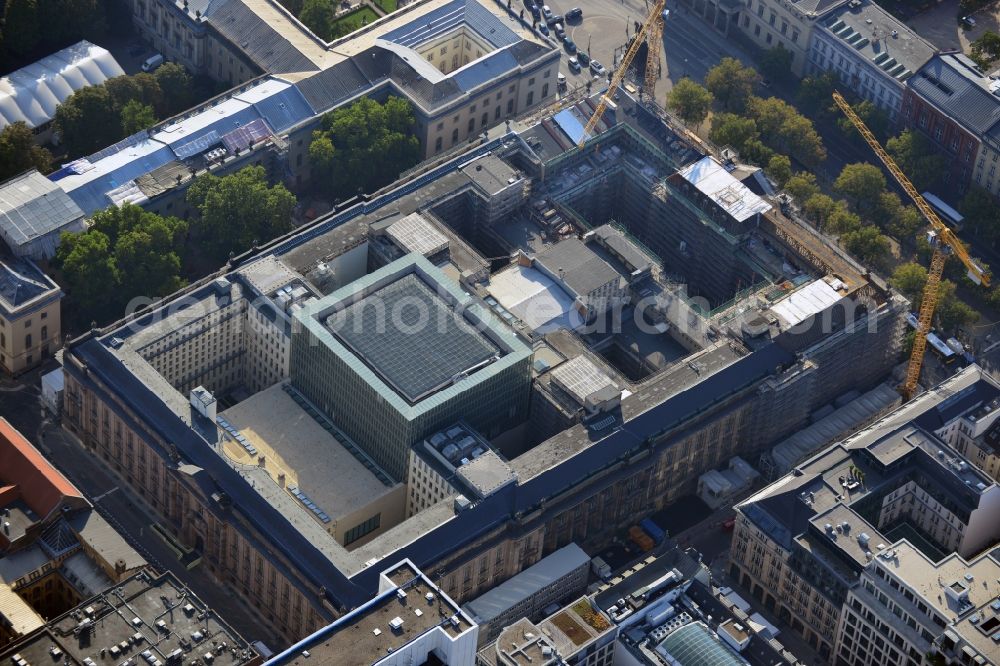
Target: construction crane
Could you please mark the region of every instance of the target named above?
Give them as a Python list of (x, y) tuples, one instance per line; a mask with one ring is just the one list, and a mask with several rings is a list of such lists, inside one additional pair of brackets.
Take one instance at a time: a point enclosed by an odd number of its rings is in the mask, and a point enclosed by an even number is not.
[(587, 123), (577, 146), (581, 149), (606, 110), (608, 103), (613, 97), (644, 40), (647, 44), (647, 59), (645, 71), (645, 94), (653, 97), (655, 85), (659, 70), (663, 22), (663, 12), (665, 0), (656, 0), (650, 13), (636, 33), (633, 41), (612, 76), (609, 86), (602, 96), (595, 111)]
[(977, 284), (988, 286), (991, 278), (969, 255), (964, 245), (951, 229), (944, 224), (936, 213), (924, 199), (891, 157), (886, 152), (863, 121), (839, 92), (833, 92), (833, 100), (859, 132), (899, 184), (904, 189), (931, 226), (927, 236), (933, 250), (927, 281), (923, 291), (918, 317), (918, 326), (909, 361), (905, 380), (899, 389), (904, 401), (908, 401), (916, 390), (934, 312), (938, 301), (940, 284), (946, 260), (952, 253), (959, 258), (968, 270), (968, 277)]

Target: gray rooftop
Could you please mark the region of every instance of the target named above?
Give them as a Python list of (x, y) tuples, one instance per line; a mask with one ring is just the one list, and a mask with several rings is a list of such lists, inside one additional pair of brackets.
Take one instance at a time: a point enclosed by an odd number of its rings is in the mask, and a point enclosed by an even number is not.
[(953, 54), (935, 56), (909, 80), (908, 85), (919, 95), (978, 137), (990, 131), (1000, 120), (1000, 98), (991, 93), (990, 87), (994, 82), (987, 77), (965, 56)]
[(642, 270), (650, 267), (654, 260), (633, 243), (623, 232), (609, 224), (605, 224), (594, 229), (593, 233), (598, 242), (613, 252), (617, 259), (624, 262), (629, 270)]
[(935, 47), (890, 14), (874, 3), (866, 2), (860, 7), (844, 6), (828, 15), (822, 22), (826, 30), (855, 49), (886, 74), (903, 83), (932, 58), (935, 52)]
[(538, 255), (535, 259), (552, 277), (559, 277), (569, 289), (573, 290), (577, 296), (585, 297), (592, 291), (623, 276), (579, 239), (570, 238), (553, 245)]
[(503, 353), (489, 338), (474, 330), (454, 311), (453, 307), (415, 273), (409, 273), (357, 300), (327, 319), (328, 328), (361, 360), (413, 404), (442, 386), (449, 385), (457, 375), (471, 372)]
[(724, 644), (703, 622), (693, 622), (677, 629), (667, 636), (658, 647), (675, 659), (680, 666), (741, 666), (748, 663)]
[(589, 565), (590, 557), (573, 542), (549, 555), (525, 570), (477, 598), (462, 606), (473, 620), (481, 624), (487, 623), (512, 607), (574, 571), (579, 567)]
[[(201, 662), (206, 652), (212, 655), (204, 662), (224, 666), (245, 664), (257, 659), (256, 652), (218, 616), (169, 573), (154, 578), (145, 572), (141, 572), (117, 586), (84, 602), (79, 606), (48, 623), (47, 627), (0, 651), (0, 659), (5, 663), (18, 663), (12, 658), (15, 653), (28, 664), (83, 663), (101, 662), (107, 659), (119, 664), (131, 659), (131, 663), (154, 663), (145, 657), (146, 652), (161, 663), (170, 663), (179, 656), (184, 663)], [(82, 638), (79, 627), (86, 626), (90, 637)], [(106, 657), (101, 657), (102, 649), (107, 649)], [(224, 642), (226, 649), (219, 648)]]
[(58, 185), (34, 169), (6, 181), (0, 188), (0, 235), (13, 249), (35, 239), (60, 230), (84, 217), (84, 212)]

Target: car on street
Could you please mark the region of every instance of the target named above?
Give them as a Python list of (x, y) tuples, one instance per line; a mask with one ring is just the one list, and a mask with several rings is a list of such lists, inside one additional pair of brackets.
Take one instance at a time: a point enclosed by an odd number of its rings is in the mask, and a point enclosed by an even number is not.
[(543, 5), (542, 8), (542, 12), (543, 16), (547, 19), (553, 15), (552, 11), (548, 5)]
[(606, 72), (605, 68), (599, 61), (595, 60), (591, 60), (589, 66), (592, 73), (596, 76), (603, 76)]
[(553, 14), (546, 19), (546, 24), (551, 27), (563, 21), (563, 17), (557, 14)]
[(540, 23), (538, 26), (538, 30), (541, 34), (545, 36), (549, 36), (550, 32), (548, 28), (544, 23)]
[(567, 80), (565, 75), (561, 73), (557, 73), (557, 84), (559, 88), (564, 88), (567, 84)]
[(572, 54), (577, 52), (577, 47), (570, 37), (566, 37), (563, 42), (565, 48), (568, 53)]
[(565, 40), (566, 34), (563, 28), (562, 24), (556, 23), (552, 28), (553, 32), (559, 40)]
[(577, 55), (579, 62), (582, 66), (588, 66), (591, 60), (589, 54), (585, 52), (579, 52)]
[(567, 21), (576, 21), (582, 19), (583, 12), (579, 7), (575, 7), (566, 12), (565, 16)]
[[(577, 57), (570, 57), (567, 62), (569, 67), (572, 72), (579, 73), (581, 70), (581, 66), (580, 62)], [(582, 53), (578, 55), (583, 55)]]
[(968, 15), (962, 18), (962, 22), (970, 28), (974, 28), (976, 25), (976, 20), (974, 16)]

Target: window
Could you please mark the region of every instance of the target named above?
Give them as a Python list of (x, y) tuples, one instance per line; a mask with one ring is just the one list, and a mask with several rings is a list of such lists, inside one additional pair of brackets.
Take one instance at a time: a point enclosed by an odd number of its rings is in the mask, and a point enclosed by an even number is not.
[(754, 32), (755, 36), (759, 36), (761, 31), (761, 29), (760, 25), (756, 25), (755, 27), (755, 31)]
[(776, 22), (776, 18), (777, 18), (776, 14), (772, 11), (769, 16), (769, 25), (774, 26)]
[(24, 324), (24, 328), (26, 328), (26, 329), (31, 327), (32, 320), (31, 319), (27, 319)]
[(767, 44), (771, 44), (772, 42), (772, 37), (771, 33), (768, 32), (766, 36), (766, 40), (765, 40)]
[(799, 33), (797, 30), (793, 29), (792, 35), (792, 39), (793, 43), (797, 43), (799, 35)]
[(757, 13), (758, 17), (763, 17), (764, 9), (763, 5), (759, 5), (757, 9)]
[(507, 109), (507, 113), (508, 115), (513, 113), (514, 109), (514, 101), (515, 100), (512, 99), (508, 100)]
[(544, 98), (548, 96), (549, 86), (548, 82), (543, 85), (542, 92), (542, 97)]
[(443, 122), (439, 122), (437, 126), (437, 130), (441, 132), (444, 128), (444, 124)]
[(481, 121), (481, 125), (484, 130), (488, 125), (489, 116), (488, 112), (484, 112), (482, 115)]
[(366, 520), (360, 524), (348, 530), (344, 536), (344, 546), (348, 545), (372, 532), (380, 527), (380, 512), (374, 516)]
[(32, 335), (28, 333), (25, 337), (24, 345), (26, 349), (30, 349), (32, 346)]
[(41, 339), (45, 342), (48, 338), (48, 333), (47, 326), (42, 326), (41, 331)]
[(529, 79), (528, 84), (529, 86), (533, 86), (535, 83), (536, 79), (533, 77)]
[(468, 123), (468, 133), (471, 134), (474, 132), (475, 128), (475, 119), (474, 117), (470, 117)]
[(780, 30), (782, 35), (786, 35), (788, 26), (787, 22), (783, 20), (781, 25), (781, 29)]
[(526, 105), (530, 107), (533, 103), (533, 97), (534, 91), (529, 91), (526, 101)]
[(458, 142), (459, 132), (457, 128), (454, 128), (452, 134), (452, 145), (456, 144)]
[(438, 136), (435, 142), (435, 149), (434, 147), (435, 152), (440, 152), (442, 149), (442, 137)]
[(6, 342), (5, 335), (6, 334), (0, 333), (0, 348), (5, 348), (6, 346)]
[[(47, 319), (48, 315), (48, 313), (46, 312), (42, 312), (40, 316), (41, 319), (43, 320)], [(994, 161), (996, 161), (996, 156), (994, 156)]]

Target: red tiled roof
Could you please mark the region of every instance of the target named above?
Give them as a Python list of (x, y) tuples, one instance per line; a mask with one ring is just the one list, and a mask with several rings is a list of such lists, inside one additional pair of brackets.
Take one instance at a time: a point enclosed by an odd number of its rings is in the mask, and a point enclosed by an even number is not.
[(0, 486), (15, 485), (20, 489), (20, 498), (40, 517), (45, 517), (67, 497), (84, 499), (79, 490), (46, 460), (44, 456), (18, 431), (5, 418), (0, 418)]

